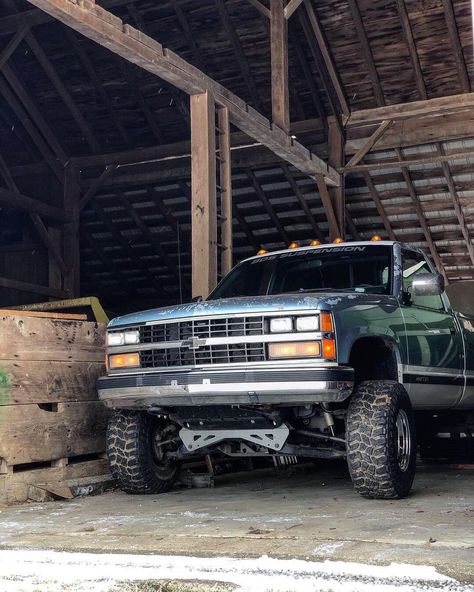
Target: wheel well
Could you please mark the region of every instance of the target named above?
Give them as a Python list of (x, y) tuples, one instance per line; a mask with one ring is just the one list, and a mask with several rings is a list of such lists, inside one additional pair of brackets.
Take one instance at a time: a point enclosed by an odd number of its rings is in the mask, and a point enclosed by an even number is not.
[(350, 356), (349, 363), (355, 370), (355, 383), (358, 384), (365, 380), (389, 380), (398, 381), (397, 360), (394, 344), (380, 337), (365, 337), (358, 340), (353, 344)]

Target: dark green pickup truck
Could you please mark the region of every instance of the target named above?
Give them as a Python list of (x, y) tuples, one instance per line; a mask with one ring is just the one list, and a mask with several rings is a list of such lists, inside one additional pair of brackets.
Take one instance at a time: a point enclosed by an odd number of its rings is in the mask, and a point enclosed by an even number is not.
[(165, 491), (172, 483), (182, 459), (215, 452), (238, 457), (265, 456), (277, 463), (295, 462), (297, 458), (346, 458), (356, 491), (369, 498), (392, 498), (406, 496), (413, 483), (417, 450), (416, 436), (425, 448), (435, 432), (444, 429), (471, 437), (474, 426), (474, 315), (453, 310), (441, 276), (422, 252), (396, 242), (370, 241), (297, 248), (257, 256), (238, 264), (205, 301), (136, 313), (112, 320), (108, 329), (108, 375), (98, 380), (99, 397), (115, 411), (108, 430), (108, 451), (113, 473), (125, 492), (140, 493)]

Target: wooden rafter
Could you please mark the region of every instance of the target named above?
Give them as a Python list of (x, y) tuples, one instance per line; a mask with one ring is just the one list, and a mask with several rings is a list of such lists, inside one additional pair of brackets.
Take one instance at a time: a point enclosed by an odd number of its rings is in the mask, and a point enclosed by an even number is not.
[(200, 94), (206, 91), (211, 92), (218, 104), (228, 107), (232, 123), (304, 172), (309, 175), (322, 174), (329, 183), (337, 184), (338, 178), (334, 171), (321, 160), (300, 144), (287, 136), (283, 131), (271, 126), (268, 120), (226, 89), (168, 49), (146, 35), (128, 25), (123, 24), (122, 20), (96, 5), (92, 11), (91, 4), (74, 4), (67, 0), (31, 0), (31, 3), (44, 10), (56, 18), (132, 62), (137, 64), (191, 94)]
[(5, 65), (18, 46), (23, 40), (27, 34), (29, 29), (29, 25), (27, 24), (22, 27), (18, 29), (0, 55), (0, 69)]
[(371, 197), (374, 202), (379, 215), (390, 240), (396, 240), (396, 238), (391, 225), (388, 217), (383, 206), (380, 196), (370, 175), (371, 174), (367, 171), (363, 173), (363, 176)]
[(289, 0), (288, 4), (285, 7), (284, 11), (284, 15), (285, 19), (289, 19), (293, 14), (299, 7), (302, 4), (303, 0)]
[[(433, 239), (419, 199), (417, 195), (412, 181), (410, 176), (409, 169), (405, 166), (401, 166), (402, 174), (421, 228), (432, 257), (438, 269), (445, 277), (447, 280), (447, 276), (442, 262)], [(402, 150), (397, 148), (395, 151), (400, 162), (404, 160), (404, 159)]]
[(457, 67), (461, 90), (466, 93), (471, 91), (471, 86), (466, 64), (460, 39), (454, 10), (452, 0), (443, 0), (443, 4), (445, 19), (447, 24), (449, 36)]
[(416, 86), (421, 99), (427, 99), (427, 93), (423, 75), (417, 51), (413, 33), (407, 9), (405, 4), (405, 0), (397, 0), (397, 6), (405, 39), (408, 47), (410, 57), (414, 71)]
[[(460, 202), (457, 190), (451, 173), (448, 163), (444, 162), (442, 164), (443, 175), (444, 175), (453, 206), (463, 237), (465, 241), (468, 254), (473, 265), (474, 265), (474, 248), (461, 203)], [(444, 151), (444, 150), (441, 144), (437, 144), (437, 150), (441, 155)]]
[(375, 145), (389, 127), (393, 124), (393, 120), (384, 120), (375, 131), (368, 139), (364, 144), (352, 157), (347, 163), (344, 168), (347, 170), (356, 165), (361, 161), (364, 157)]
[(281, 168), (286, 179), (290, 186), (302, 209), (306, 216), (307, 220), (315, 234), (316, 238), (322, 241), (324, 239), (323, 234), (317, 223), (313, 214), (301, 190), (286, 164), (282, 164)]
[(16, 191), (9, 189), (0, 187), (0, 206), (15, 208), (36, 213), (44, 217), (54, 221), (63, 222), (69, 218), (61, 209), (50, 205), (33, 198), (24, 195)]
[(322, 28), (312, 4), (311, 0), (304, 0), (304, 3), (311, 27), (315, 37), (334, 89), (342, 112), (345, 116), (349, 116), (350, 112), (350, 108), (331, 52)]
[(69, 296), (66, 291), (49, 287), (47, 286), (9, 279), (0, 276), (0, 288), (10, 289), (15, 290), (57, 298), (65, 298)]
[(23, 107), (28, 113), (36, 126), (48, 143), (58, 160), (64, 165), (67, 159), (65, 152), (48, 124), (27, 91), (25, 87), (13, 70), (8, 64), (4, 64), (1, 71), (7, 81), (17, 96)]
[(93, 181), (85, 193), (80, 199), (78, 207), (79, 208), (79, 212), (83, 210), (95, 196), (107, 179), (111, 177), (117, 169), (119, 165), (112, 164), (114, 165), (107, 165), (102, 173), (98, 178)]
[(328, 189), (324, 181), (320, 176), (316, 176), (316, 181), (319, 193), (328, 222), (329, 228), (329, 235), (331, 240), (333, 240), (337, 237), (340, 237), (342, 233), (339, 227), (338, 223), (333, 207), (332, 201), (328, 191)]
[(84, 69), (88, 75), (98, 95), (101, 99), (103, 104), (107, 111), (109, 116), (123, 141), (127, 144), (129, 144), (129, 140), (128, 135), (104, 87), (97, 74), (90, 58), (73, 31), (66, 27), (65, 30), (67, 39), (75, 51)]
[[(204, 71), (204, 66), (200, 51), (196, 42), (194, 33), (192, 31), (187, 18), (178, 0), (171, 0), (171, 4), (175, 12), (181, 27), (188, 43), (190, 45), (195, 65)], [(133, 5), (129, 6), (129, 10), (133, 10), (138, 11), (138, 9)]]
[(226, 31), (226, 35), (232, 47), (238, 63), (240, 71), (248, 89), (252, 101), (255, 107), (262, 112), (262, 104), (254, 78), (251, 71), (250, 65), (245, 55), (241, 42), (231, 18), (225, 0), (214, 0), (217, 11)]
[(258, 10), (261, 14), (267, 18), (270, 18), (270, 10), (265, 6), (264, 6), (260, 0), (248, 0), (248, 2)]
[(247, 170), (247, 176), (254, 189), (255, 193), (261, 202), (272, 223), (279, 234), (283, 242), (287, 244), (290, 242), (290, 238), (287, 233), (283, 225), (279, 219), (271, 203), (260, 184), (258, 178), (252, 170)]
[(21, 123), (23, 127), (30, 137), (42, 156), (58, 179), (61, 184), (63, 180), (62, 169), (54, 155), (52, 154), (51, 149), (46, 143), (43, 137), (39, 132), (32, 119), (20, 103), (18, 99), (5, 81), (0, 78), (0, 93)]
[[(57, 244), (53, 239), (38, 213), (29, 211), (28, 215), (36, 230), (41, 240), (55, 260), (62, 273), (65, 273), (66, 267), (59, 248)], [(20, 193), (18, 188), (2, 156), (0, 156), (0, 175), (4, 178), (7, 188), (17, 193)]]
[(391, 119), (395, 121), (438, 116), (465, 112), (474, 110), (474, 93), (462, 94), (398, 104), (371, 109), (368, 109), (352, 112), (345, 125), (349, 128), (359, 126), (374, 125), (385, 120)]
[(357, 0), (348, 0), (348, 4), (351, 12), (352, 17), (364, 58), (364, 62), (367, 67), (371, 81), (375, 99), (378, 106), (381, 106), (385, 104), (385, 100), (380, 80), (367, 34), (365, 28), (360, 10)]

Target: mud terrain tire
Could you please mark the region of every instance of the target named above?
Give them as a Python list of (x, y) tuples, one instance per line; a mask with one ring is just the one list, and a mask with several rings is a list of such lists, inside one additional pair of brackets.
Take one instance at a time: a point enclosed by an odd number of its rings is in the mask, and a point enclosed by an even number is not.
[(416, 442), (414, 418), (409, 398), (403, 385), (392, 381), (367, 381), (359, 384), (351, 399), (347, 413), (346, 428), (347, 460), (350, 474), (356, 491), (364, 497), (375, 499), (391, 499), (405, 497), (411, 489), (415, 473), (416, 463)]
[(163, 423), (146, 413), (126, 410), (120, 410), (114, 412), (108, 423), (106, 443), (108, 456), (111, 472), (121, 490), (130, 494), (153, 494), (166, 492), (170, 489), (176, 477), (179, 468), (177, 461), (165, 462), (160, 462), (155, 453), (154, 441), (166, 427)]

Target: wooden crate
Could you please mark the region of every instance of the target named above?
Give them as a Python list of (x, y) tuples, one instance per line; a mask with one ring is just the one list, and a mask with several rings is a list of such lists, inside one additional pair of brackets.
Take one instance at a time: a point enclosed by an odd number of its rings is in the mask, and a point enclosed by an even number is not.
[(107, 465), (104, 457), (105, 445), (105, 434), (108, 412), (98, 400), (95, 387), (97, 378), (104, 372), (104, 349), (105, 325), (86, 321), (75, 315), (52, 315), (24, 313), (16, 311), (0, 311), (0, 503), (25, 502), (34, 487), (47, 483), (50, 489), (64, 490), (68, 480), (108, 474)]

